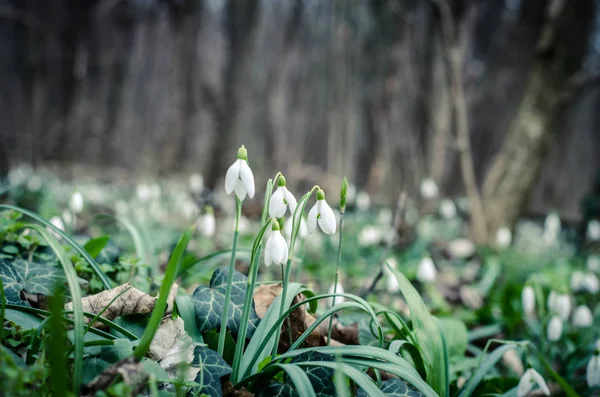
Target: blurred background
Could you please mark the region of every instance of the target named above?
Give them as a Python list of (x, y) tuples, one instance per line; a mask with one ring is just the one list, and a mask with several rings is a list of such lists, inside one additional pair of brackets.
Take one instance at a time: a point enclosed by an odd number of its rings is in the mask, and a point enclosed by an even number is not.
[(600, 99), (596, 88), (600, 80), (600, 0), (235, 0), (0, 0), (0, 171), (25, 163), (52, 170), (67, 178), (93, 177), (109, 182), (196, 172), (202, 174), (207, 188), (219, 188), (240, 144), (246, 145), (258, 185), (281, 170), (296, 193), (315, 183), (337, 190), (344, 175), (379, 204), (393, 205), (401, 191), (416, 197), (423, 178), (433, 178), (443, 196), (469, 196), (477, 235), (493, 235), (500, 226), (512, 226), (520, 216), (535, 216), (556, 210), (564, 220), (575, 222), (600, 216), (600, 206), (589, 198), (600, 193)]

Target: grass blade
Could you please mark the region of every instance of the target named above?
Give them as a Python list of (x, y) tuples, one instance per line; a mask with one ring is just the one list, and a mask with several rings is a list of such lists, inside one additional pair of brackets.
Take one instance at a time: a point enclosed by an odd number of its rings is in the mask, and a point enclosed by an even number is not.
[(300, 397), (316, 397), (314, 389), (307, 375), (298, 365), (294, 364), (276, 364), (273, 366), (283, 369), (289, 377), (293, 383), (296, 391)]
[[(50, 333), (49, 354), (51, 387), (52, 395), (56, 397), (62, 397), (69, 395), (67, 385), (68, 373), (67, 368), (68, 368), (65, 349), (66, 339), (66, 332), (61, 318), (63, 309), (63, 298), (58, 285), (54, 287), (54, 292), (50, 299), (49, 305), (51, 310), (50, 321)], [(76, 395), (80, 394), (77, 390)]]

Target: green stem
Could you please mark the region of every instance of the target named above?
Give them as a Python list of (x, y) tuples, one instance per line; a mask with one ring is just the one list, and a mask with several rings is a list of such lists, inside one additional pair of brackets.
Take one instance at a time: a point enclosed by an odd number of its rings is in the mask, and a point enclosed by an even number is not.
[(228, 278), (225, 298), (225, 302), (222, 316), (221, 325), (219, 333), (218, 350), (219, 355), (223, 356), (226, 332), (227, 332), (227, 326), (231, 294), (234, 269), (239, 231), (239, 223), (241, 215), (242, 202), (243, 201), (236, 197), (236, 223), (230, 262), (229, 267)]
[[(334, 294), (337, 294), (337, 289), (339, 277), (339, 271), (341, 260), (342, 249), (343, 237), (343, 225), (344, 215), (345, 211), (340, 211), (339, 234), (338, 252), (337, 259), (335, 276), (334, 281)], [(329, 346), (331, 338), (332, 327), (333, 323), (333, 314), (329, 320), (327, 340), (327, 346)], [(335, 303), (335, 295), (332, 299), (332, 307)]]
[[(284, 277), (282, 281), (283, 285), (281, 297), (281, 302), (280, 306), (279, 317), (283, 317), (285, 310), (285, 299), (287, 292), (289, 281), (291, 269), (291, 260), (292, 262), (291, 256), (294, 254), (290, 254), (290, 258), (288, 258), (285, 269), (285, 273)], [(276, 357), (279, 343), (281, 330), (283, 322), (281, 322), (275, 335), (275, 344), (274, 342), (272, 357)]]

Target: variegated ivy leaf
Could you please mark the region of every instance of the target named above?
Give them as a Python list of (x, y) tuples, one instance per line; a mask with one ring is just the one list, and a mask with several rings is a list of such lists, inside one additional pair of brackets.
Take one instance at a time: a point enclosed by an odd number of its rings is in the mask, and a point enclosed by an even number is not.
[(203, 385), (201, 391), (195, 395), (203, 393), (211, 397), (221, 397), (222, 395), (221, 383), (220, 378), (232, 372), (230, 367), (222, 358), (218, 353), (205, 346), (197, 346), (194, 350), (194, 357), (191, 365), (200, 369), (194, 381)]
[[(200, 332), (204, 332), (220, 328), (224, 305), (226, 292), (228, 271), (227, 267), (218, 267), (212, 275), (210, 282), (210, 287), (202, 286), (198, 287), (194, 292), (191, 298), (194, 307), (198, 329)], [(238, 333), (247, 286), (247, 277), (240, 273), (235, 271), (233, 276), (227, 327), (235, 336)], [(252, 336), (260, 320), (255, 311), (254, 306), (254, 300), (252, 302), (247, 333), (247, 339)]]
[(25, 291), (32, 294), (51, 295), (54, 284), (64, 282), (64, 274), (60, 268), (50, 266), (34, 262), (29, 262), (22, 259), (17, 259), (11, 262), (3, 258), (0, 262), (0, 274), (4, 287), (6, 299), (8, 303), (23, 304), (26, 302), (21, 299), (21, 291)]
[[(381, 390), (386, 396), (397, 397), (423, 397), (423, 394), (413, 389), (400, 379), (394, 378), (382, 382)], [(357, 393), (357, 397), (367, 397), (367, 394), (360, 388)]]

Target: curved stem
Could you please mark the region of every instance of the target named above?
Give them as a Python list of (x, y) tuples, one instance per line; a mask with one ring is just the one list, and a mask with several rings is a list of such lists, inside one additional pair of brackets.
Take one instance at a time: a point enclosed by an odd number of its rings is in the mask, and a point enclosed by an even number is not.
[[(334, 294), (337, 294), (337, 289), (339, 277), (339, 269), (341, 261), (342, 246), (343, 240), (343, 225), (344, 215), (345, 211), (340, 211), (340, 218), (339, 227), (340, 235), (339, 233), (338, 254), (337, 259), (335, 276), (334, 283)], [(333, 323), (333, 315), (332, 315), (329, 322), (327, 338), (327, 345), (329, 346), (331, 338), (332, 327)], [(335, 295), (332, 299), (332, 307), (335, 303)]]
[[(283, 317), (285, 310), (285, 299), (287, 292), (289, 281), (291, 269), (291, 263), (292, 259), (290, 257), (287, 261), (285, 269), (285, 274), (282, 281), (283, 285), (281, 297), (282, 297), (280, 306), (279, 317)], [(281, 328), (284, 322), (281, 322), (278, 328), (278, 330), (275, 334), (275, 344), (274, 342), (272, 357), (276, 357), (280, 338)]]
[(242, 200), (236, 197), (236, 222), (233, 243), (228, 275), (227, 285), (224, 306), (222, 315), (220, 331), (219, 330), (218, 353), (219, 355), (223, 356), (224, 347), (228, 321), (233, 275), (235, 268), (235, 264), (237, 245), (239, 233), (239, 223), (241, 216)]

